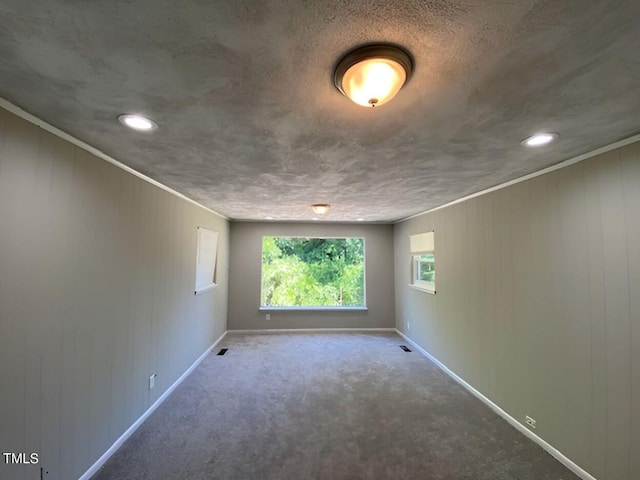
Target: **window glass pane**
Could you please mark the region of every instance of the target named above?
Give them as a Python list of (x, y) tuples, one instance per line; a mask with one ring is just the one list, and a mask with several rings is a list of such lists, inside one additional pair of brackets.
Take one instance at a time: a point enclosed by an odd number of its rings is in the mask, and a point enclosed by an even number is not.
[(364, 238), (316, 238), (294, 237), (263, 237), (261, 306), (306, 307), (348, 307), (365, 305), (364, 258)]
[(417, 256), (418, 274), (418, 280), (431, 282), (435, 282), (435, 259), (433, 253), (430, 253)]

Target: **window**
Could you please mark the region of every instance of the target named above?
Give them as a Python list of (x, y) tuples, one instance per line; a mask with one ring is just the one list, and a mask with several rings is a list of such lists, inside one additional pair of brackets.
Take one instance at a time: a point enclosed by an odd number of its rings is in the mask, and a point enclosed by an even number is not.
[(262, 274), (261, 307), (335, 308), (365, 308), (365, 283), (364, 238), (326, 238), (282, 237), (264, 236), (262, 248)]
[(435, 266), (435, 255), (434, 232), (427, 232), (422, 234), (410, 235), (410, 251), (412, 255), (412, 278), (411, 285), (416, 288), (426, 291), (430, 293), (435, 293), (435, 280), (436, 275)]
[(422, 287), (426, 289), (435, 290), (435, 260), (433, 252), (427, 254), (413, 255), (415, 276), (414, 281), (414, 285)]

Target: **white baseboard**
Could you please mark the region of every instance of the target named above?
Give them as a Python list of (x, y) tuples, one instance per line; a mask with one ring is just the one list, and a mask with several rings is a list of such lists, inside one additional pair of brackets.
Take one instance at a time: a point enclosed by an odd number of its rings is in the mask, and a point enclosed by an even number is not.
[(155, 401), (140, 418), (135, 421), (113, 444), (78, 480), (89, 480), (120, 447), (140, 426), (158, 407), (182, 382), (209, 354), (226, 336), (227, 330), (197, 359), (156, 401)]
[(396, 332), (396, 328), (302, 328), (298, 329), (259, 329), (237, 330), (228, 330), (227, 333), (232, 334), (266, 334), (289, 333), (319, 333), (326, 332), (324, 333), (357, 332)]
[(432, 355), (421, 347), (399, 330), (395, 329), (398, 335), (405, 339), (412, 347), (430, 360), (443, 371), (472, 394), (524, 435), (539, 445), (546, 451), (576, 475), (583, 480), (598, 480), (567, 457), (554, 447), (531, 431), (484, 395), (457, 375)]

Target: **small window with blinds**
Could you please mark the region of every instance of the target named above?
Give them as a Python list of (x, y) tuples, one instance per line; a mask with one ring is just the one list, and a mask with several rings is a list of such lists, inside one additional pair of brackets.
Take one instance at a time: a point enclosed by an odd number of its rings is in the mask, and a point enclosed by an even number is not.
[(410, 244), (410, 250), (412, 261), (412, 275), (411, 286), (429, 293), (436, 294), (435, 284), (436, 280), (435, 257), (435, 250), (434, 231), (409, 236)]

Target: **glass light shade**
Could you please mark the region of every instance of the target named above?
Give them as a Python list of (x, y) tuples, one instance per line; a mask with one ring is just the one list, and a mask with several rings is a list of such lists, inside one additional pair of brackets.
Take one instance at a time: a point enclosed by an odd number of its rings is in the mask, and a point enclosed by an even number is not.
[(311, 205), (311, 208), (314, 213), (318, 215), (322, 215), (326, 214), (329, 210), (331, 205), (327, 204), (313, 204), (315, 205)]
[(388, 58), (369, 58), (356, 63), (346, 70), (342, 78), (342, 90), (356, 104), (367, 107), (373, 107), (381, 105), (392, 99), (399, 91), (406, 81), (407, 73), (400, 63)]

